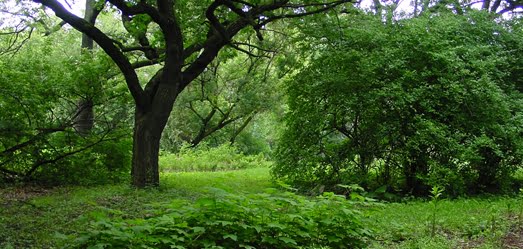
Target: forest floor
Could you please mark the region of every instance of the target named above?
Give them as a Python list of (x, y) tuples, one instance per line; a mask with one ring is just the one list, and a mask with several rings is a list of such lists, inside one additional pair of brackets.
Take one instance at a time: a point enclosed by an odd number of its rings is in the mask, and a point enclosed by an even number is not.
[[(145, 217), (155, 212), (156, 204), (168, 202), (177, 199), (193, 200), (206, 195), (205, 189), (210, 187), (223, 189), (232, 193), (259, 193), (270, 187), (274, 187), (267, 167), (232, 171), (210, 172), (164, 173), (161, 178), (161, 188), (138, 190), (124, 184), (93, 187), (63, 187), (48, 189), (37, 187), (13, 187), (0, 189), (0, 248), (60, 248), (66, 245), (64, 235), (71, 235), (83, 230), (96, 214), (105, 210), (118, 210), (131, 217)], [(370, 248), (523, 248), (523, 200), (516, 198), (493, 196), (480, 198), (444, 199), (435, 204), (426, 200), (414, 199), (396, 203), (380, 203), (365, 212), (365, 222), (374, 234), (373, 240), (368, 242)]]

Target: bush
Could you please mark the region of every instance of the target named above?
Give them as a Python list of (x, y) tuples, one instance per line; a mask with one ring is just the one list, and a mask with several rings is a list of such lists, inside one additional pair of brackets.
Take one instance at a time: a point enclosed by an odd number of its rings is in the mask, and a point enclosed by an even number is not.
[[(126, 90), (125, 83), (117, 78), (106, 78), (115, 67), (109, 57), (96, 50), (91, 53), (82, 53), (78, 50), (64, 50), (53, 45), (58, 41), (73, 44), (77, 42), (76, 37), (67, 33), (58, 32), (48, 37), (33, 37), (14, 55), (0, 57), (0, 114), (3, 118), (0, 122), (0, 183), (33, 182), (56, 185), (65, 184), (92, 184), (112, 182), (121, 179), (123, 174), (129, 174), (131, 144), (129, 139), (121, 139), (132, 134), (129, 125), (130, 117), (129, 95), (123, 94)], [(77, 133), (78, 101), (90, 100), (94, 109), (94, 127), (88, 132)]]
[(65, 184), (78, 185), (91, 185), (116, 183), (125, 181), (129, 179), (131, 160), (132, 141), (128, 138), (124, 139), (119, 139), (112, 141), (106, 141), (96, 145), (80, 153), (69, 156), (53, 164), (50, 164), (37, 170), (32, 177), (37, 183), (48, 185), (61, 185)]
[[(351, 18), (342, 37), (337, 36), (318, 39), (318, 52), (286, 85), (289, 110), (285, 117), (286, 128), (281, 137), (276, 153), (277, 162), (272, 172), (276, 176), (304, 189), (322, 186), (329, 189), (338, 184), (356, 183), (370, 189), (382, 185), (397, 186), (402, 193), (420, 196), (426, 195), (434, 184), (447, 187), (453, 195), (502, 192), (510, 186), (510, 175), (523, 164), (523, 140), (520, 133), (523, 126), (522, 93), (516, 88), (521, 84), (519, 54), (507, 53), (508, 48), (523, 52), (520, 34), (495, 21), (486, 13), (470, 11), (465, 15), (444, 14), (400, 20), (396, 23), (384, 25), (381, 19)], [(330, 34), (322, 28), (310, 31), (321, 37)]]
[(370, 232), (362, 225), (360, 213), (354, 209), (354, 203), (341, 196), (330, 193), (311, 199), (288, 192), (277, 194), (278, 190), (269, 188), (265, 193), (246, 195), (248, 196), (231, 194), (219, 189), (211, 189), (213, 197), (200, 199), (193, 204), (182, 202), (171, 204), (167, 212), (145, 219), (129, 219), (100, 217), (89, 225), (88, 231), (82, 232), (74, 242), (73, 248), (235, 248), (296, 248), (326, 246), (333, 248), (365, 248), (365, 240), (370, 237)]
[(175, 154), (170, 154), (162, 155), (159, 160), (160, 168), (163, 172), (176, 171), (210, 171), (231, 170), (251, 168), (262, 167), (267, 167), (271, 164), (261, 155), (245, 155), (239, 152), (235, 147), (225, 144), (215, 147), (211, 147), (201, 146), (195, 149), (186, 147), (181, 149), (181, 151)]

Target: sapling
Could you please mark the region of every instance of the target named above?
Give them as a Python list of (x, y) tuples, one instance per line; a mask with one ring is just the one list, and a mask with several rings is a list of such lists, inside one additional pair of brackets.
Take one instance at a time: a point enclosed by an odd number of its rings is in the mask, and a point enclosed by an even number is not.
[(433, 186), (430, 192), (431, 196), (430, 195), (432, 206), (433, 204), (433, 209), (431, 223), (431, 237), (435, 236), (436, 227), (436, 223), (437, 211), (438, 204), (441, 199), (444, 189), (443, 187)]

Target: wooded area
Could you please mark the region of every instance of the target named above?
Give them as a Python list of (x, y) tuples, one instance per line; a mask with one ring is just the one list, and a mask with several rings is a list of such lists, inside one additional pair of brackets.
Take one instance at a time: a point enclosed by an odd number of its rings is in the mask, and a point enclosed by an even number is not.
[[(262, 177), (272, 190), (253, 190), (247, 193), (216, 190), (202, 194), (204, 185), (186, 190), (203, 198), (154, 210), (161, 215), (123, 208), (132, 220), (101, 218), (109, 227), (93, 223), (89, 231), (60, 233), (68, 245), (81, 248), (108, 244), (107, 248), (141, 247), (164, 248), (291, 248), (366, 248), (377, 238), (361, 213), (374, 209), (377, 201), (397, 202), (411, 198), (428, 198), (436, 211), (440, 199), (490, 195), (514, 197), (520, 214), (510, 211), (506, 233), (521, 233), (523, 180), (523, 25), (521, 14), (523, 2), (503, 0), (473, 2), (432, 0), (393, 1), (303, 0), (159, 0), (155, 1), (89, 0), (83, 3), (48, 0), (0, 1), (0, 6), (0, 185), (4, 194), (17, 192), (19, 188), (58, 189), (73, 186), (127, 186), (149, 193), (164, 190), (179, 172), (197, 172), (211, 175), (220, 171), (264, 169), (245, 179)], [(24, 247), (23, 242), (10, 241), (10, 233), (0, 234), (0, 246)], [(437, 212), (433, 210), (429, 238), (437, 237)], [(129, 237), (103, 232), (115, 229)], [(217, 213), (232, 209), (230, 218)], [(164, 227), (165, 216), (175, 223)], [(77, 234), (84, 239), (69, 244)], [(218, 222), (225, 232), (216, 232)], [(270, 210), (284, 210), (278, 216)], [(132, 227), (148, 227), (136, 232)], [(163, 235), (175, 236), (163, 241)]]

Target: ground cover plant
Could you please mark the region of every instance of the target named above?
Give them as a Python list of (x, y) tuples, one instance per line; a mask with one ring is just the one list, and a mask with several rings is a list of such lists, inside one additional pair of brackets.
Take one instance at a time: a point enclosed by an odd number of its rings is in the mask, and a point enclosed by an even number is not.
[[(481, 198), (463, 198), (451, 200), (445, 199), (439, 201), (436, 213), (435, 233), (431, 232), (433, 228), (432, 218), (434, 205), (430, 202), (417, 200), (401, 203), (389, 203), (370, 215), (372, 227), (376, 233), (376, 240), (369, 248), (518, 248), (522, 241), (518, 234), (521, 232), (521, 218), (519, 214), (523, 202), (520, 198), (498, 197), (492, 196)], [(512, 240), (514, 236), (519, 239)]]
[(185, 202), (176, 202), (169, 205), (169, 210), (153, 217), (142, 219), (100, 218), (90, 225), (89, 230), (81, 234), (75, 241), (80, 248), (92, 246), (96, 247), (127, 248), (296, 248), (320, 246), (327, 246), (331, 248), (363, 248), (370, 233), (363, 225), (360, 213), (354, 209), (354, 203), (347, 200), (342, 196), (329, 193), (311, 199), (288, 192), (281, 192), (276, 189), (267, 189), (264, 193), (243, 195), (232, 194), (220, 189), (212, 189), (210, 197), (199, 199), (193, 204)]
[(244, 191), (251, 193), (260, 193), (267, 188), (275, 187), (270, 180), (267, 168), (256, 168), (237, 171), (225, 171), (210, 173), (195, 172), (183, 173), (167, 173), (162, 175), (163, 184), (161, 188), (150, 190), (140, 190), (131, 188), (126, 184), (85, 187), (76, 187), (72, 186), (47, 189), (39, 187), (14, 187), (0, 189), (0, 248), (55, 248), (61, 245), (60, 239), (55, 236), (55, 232), (68, 235), (75, 234), (85, 230), (85, 226), (98, 214), (109, 210), (124, 213), (129, 218), (146, 217), (157, 212), (157, 203), (170, 203), (177, 199), (193, 201), (204, 197), (208, 194), (203, 190), (207, 187), (219, 188), (232, 193), (240, 193)]
[[(319, 197), (319, 201), (287, 193), (290, 189), (278, 189), (279, 185), (272, 182), (268, 168), (253, 168), (240, 170), (211, 172), (175, 172), (162, 174), (163, 187), (147, 191), (130, 188), (126, 184), (86, 187), (62, 187), (50, 189), (34, 188), (8, 188), (0, 190), (0, 247), (5, 248), (52, 248), (104, 241), (118, 245), (117, 241), (127, 238), (129, 242), (160, 245), (160, 240), (140, 241), (139, 235), (150, 234), (156, 236), (165, 228), (181, 238), (180, 233), (187, 233), (187, 239), (195, 239), (196, 234), (201, 234), (194, 245), (202, 245), (206, 236), (217, 244), (228, 245), (250, 233), (261, 236), (270, 234), (277, 239), (281, 229), (289, 233), (300, 232), (295, 226), (312, 229), (315, 225), (303, 221), (320, 215), (319, 211), (332, 213), (326, 220), (319, 222), (348, 221), (352, 225), (351, 213), (359, 217), (361, 223), (353, 227), (371, 232), (373, 236), (366, 239), (364, 245), (371, 248), (504, 248), (521, 243), (520, 230), (523, 223), (523, 199), (518, 197), (494, 197), (450, 199), (442, 197), (439, 201), (435, 212), (433, 204), (423, 199), (405, 199), (401, 202), (377, 204), (371, 207), (358, 205), (338, 204), (344, 200), (336, 196)], [(327, 234), (334, 233), (332, 229), (341, 229), (341, 223), (326, 227), (323, 240), (319, 236), (311, 248), (329, 248), (329, 238)], [(292, 248), (296, 242), (313, 239), (306, 237), (287, 237), (277, 242)], [(284, 212), (265, 217), (266, 221), (281, 219), (277, 222), (261, 222), (262, 218), (247, 214), (261, 214), (284, 207)], [(257, 223), (237, 225), (242, 219), (261, 219)], [(436, 214), (434, 235), (432, 235), (432, 216)], [(322, 207), (320, 203), (339, 203), (335, 206)], [(144, 230), (132, 230), (133, 225), (140, 225)], [(299, 217), (292, 223), (286, 223), (290, 217)], [(343, 211), (343, 206), (348, 209), (349, 216), (345, 217)], [(183, 214), (187, 222), (175, 223), (183, 220), (178, 214)], [(75, 239), (94, 238), (89, 242)], [(330, 248), (341, 248), (336, 244)], [(301, 210), (304, 214), (293, 213)]]

